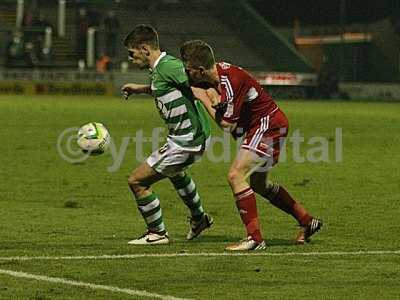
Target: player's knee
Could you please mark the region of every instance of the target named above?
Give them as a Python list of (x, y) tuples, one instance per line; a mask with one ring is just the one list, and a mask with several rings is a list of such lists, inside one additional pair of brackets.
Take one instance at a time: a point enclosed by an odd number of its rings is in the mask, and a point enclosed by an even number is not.
[(178, 184), (187, 176), (185, 172), (181, 172), (177, 174), (176, 174), (173, 176), (169, 177), (169, 178), (173, 184)]
[(263, 196), (267, 198), (268, 200), (272, 202), (276, 200), (276, 197), (279, 191), (279, 184), (268, 181), (265, 188)]
[(136, 174), (131, 174), (128, 178), (128, 184), (131, 189), (135, 194), (139, 194), (141, 191), (145, 189), (146, 188), (142, 186), (140, 180), (134, 175)]
[(240, 171), (240, 170), (233, 168), (231, 169), (230, 169), (227, 175), (227, 179), (231, 186), (236, 184), (236, 183), (240, 182), (243, 176), (242, 175)]

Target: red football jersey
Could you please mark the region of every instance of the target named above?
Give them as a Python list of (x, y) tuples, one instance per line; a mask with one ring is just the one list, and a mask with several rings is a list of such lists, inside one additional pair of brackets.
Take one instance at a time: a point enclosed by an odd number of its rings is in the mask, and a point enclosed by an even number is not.
[(217, 69), (220, 80), (220, 86), (221, 102), (227, 102), (227, 109), (223, 117), (223, 120), (230, 123), (237, 123), (237, 128), (235, 136), (240, 136), (247, 132), (253, 127), (259, 125), (260, 119), (278, 110), (278, 107), (271, 96), (263, 89), (254, 77), (241, 68), (224, 62), (217, 63)]

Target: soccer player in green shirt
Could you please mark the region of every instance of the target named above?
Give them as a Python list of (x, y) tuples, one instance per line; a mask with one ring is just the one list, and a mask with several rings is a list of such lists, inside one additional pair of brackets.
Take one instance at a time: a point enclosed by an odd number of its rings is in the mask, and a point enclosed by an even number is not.
[(208, 143), (210, 134), (210, 126), (203, 107), (201, 103), (195, 99), (189, 84), (183, 63), (178, 59), (160, 51), (158, 35), (155, 29), (148, 25), (138, 25), (125, 37), (124, 44), (128, 51), (131, 62), (142, 69), (150, 68), (150, 85), (130, 83), (123, 85), (122, 90), (126, 98), (133, 94), (147, 93), (154, 96), (156, 106), (168, 129), (167, 143), (149, 156), (147, 160), (138, 166), (130, 175), (128, 181), (129, 186), (135, 197), (139, 210), (147, 224), (147, 231), (141, 236), (130, 241), (129, 244), (138, 245), (165, 244), (169, 242), (169, 238), (163, 222), (159, 199), (151, 189), (151, 185), (158, 181), (168, 177), (191, 213), (190, 222), (190, 228), (186, 239), (191, 240), (213, 224), (213, 220), (204, 210), (194, 182), (186, 173), (185, 169), (199, 159), (204, 152)]

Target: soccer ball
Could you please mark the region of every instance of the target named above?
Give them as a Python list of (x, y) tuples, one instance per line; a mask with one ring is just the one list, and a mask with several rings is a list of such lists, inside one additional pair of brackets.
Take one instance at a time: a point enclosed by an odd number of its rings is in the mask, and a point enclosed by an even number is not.
[(77, 142), (84, 153), (88, 153), (92, 155), (96, 155), (104, 153), (109, 146), (110, 142), (110, 135), (107, 129), (103, 124), (94, 122), (83, 125), (78, 131)]

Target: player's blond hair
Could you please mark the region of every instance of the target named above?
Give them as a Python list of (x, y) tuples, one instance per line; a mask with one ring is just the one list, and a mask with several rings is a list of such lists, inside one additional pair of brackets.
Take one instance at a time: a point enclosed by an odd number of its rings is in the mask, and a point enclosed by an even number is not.
[(215, 59), (213, 50), (210, 45), (205, 42), (201, 40), (191, 40), (184, 43), (180, 48), (180, 53), (181, 57), (184, 62), (189, 63), (194, 67), (199, 67), (201, 66), (209, 70), (215, 63)]

